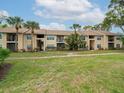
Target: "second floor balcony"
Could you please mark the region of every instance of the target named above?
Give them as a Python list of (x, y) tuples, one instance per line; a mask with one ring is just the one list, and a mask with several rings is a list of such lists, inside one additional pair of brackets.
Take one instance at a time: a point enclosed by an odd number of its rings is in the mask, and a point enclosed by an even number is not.
[(96, 37), (91, 35), (90, 34), (89, 39), (94, 39)]
[(16, 34), (12, 33), (8, 33), (10, 34), (7, 34), (7, 41), (14, 41), (12, 42), (16, 41)]
[(64, 43), (64, 36), (57, 36), (57, 42), (60, 43)]
[(62, 43), (64, 43), (64, 39), (57, 39), (57, 42)]
[(114, 36), (109, 36), (108, 39), (109, 44), (110, 43), (114, 42)]

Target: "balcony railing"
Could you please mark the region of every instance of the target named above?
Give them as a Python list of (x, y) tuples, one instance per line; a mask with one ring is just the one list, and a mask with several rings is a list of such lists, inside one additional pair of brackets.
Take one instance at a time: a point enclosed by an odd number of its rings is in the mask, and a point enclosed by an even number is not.
[(37, 38), (37, 40), (45, 41), (45, 38)]
[(63, 43), (64, 41), (64, 39), (57, 39), (57, 42)]

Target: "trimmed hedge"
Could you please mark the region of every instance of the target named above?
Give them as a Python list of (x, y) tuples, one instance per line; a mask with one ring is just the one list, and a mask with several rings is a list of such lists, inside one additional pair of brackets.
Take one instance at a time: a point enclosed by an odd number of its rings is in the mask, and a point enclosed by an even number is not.
[(0, 48), (0, 67), (2, 65), (5, 59), (9, 56), (10, 52), (8, 49), (4, 49)]

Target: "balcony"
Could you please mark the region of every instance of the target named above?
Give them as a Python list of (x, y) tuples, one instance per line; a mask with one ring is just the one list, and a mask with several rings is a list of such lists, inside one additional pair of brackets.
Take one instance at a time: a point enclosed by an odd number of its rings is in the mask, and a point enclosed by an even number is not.
[(56, 39), (57, 43), (64, 43), (64, 36), (57, 36), (57, 41)]
[(44, 35), (37, 35), (37, 38), (44, 38)]
[(109, 36), (108, 39), (108, 43), (114, 43), (114, 36)]
[(37, 35), (37, 40), (45, 41), (45, 39), (44, 35)]
[(96, 36), (89, 36), (89, 39), (93, 40), (95, 37)]
[(7, 34), (7, 42), (9, 43), (12, 42), (10, 43), (15, 43), (16, 41), (16, 34)]

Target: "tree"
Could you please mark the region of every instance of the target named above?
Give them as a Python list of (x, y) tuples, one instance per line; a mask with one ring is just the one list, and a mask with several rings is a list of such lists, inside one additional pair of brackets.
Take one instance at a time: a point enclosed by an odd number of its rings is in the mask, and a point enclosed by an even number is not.
[(9, 56), (10, 52), (8, 49), (4, 49), (0, 48), (0, 67), (2, 65), (6, 57), (7, 58)]
[(81, 26), (78, 24), (74, 24), (70, 27), (73, 31), (74, 29), (74, 34), (72, 34), (65, 39), (67, 44), (68, 44), (70, 50), (77, 50), (79, 46), (80, 38), (79, 39), (80, 35), (76, 32), (81, 30)]
[(91, 25), (85, 26), (82, 28), (85, 30), (101, 30), (101, 24), (96, 24), (98, 25), (90, 26)]
[(124, 33), (124, 0), (111, 0), (110, 4), (108, 8), (109, 8), (109, 12), (105, 14), (107, 15), (106, 16), (103, 22), (103, 26), (108, 29), (112, 28), (112, 26), (119, 27)]
[(76, 32), (81, 30), (81, 26), (78, 24), (74, 24), (70, 27), (73, 31), (74, 29), (75, 34), (78, 33)]
[(34, 38), (33, 40), (34, 36), (34, 30), (36, 29), (40, 29), (39, 25), (40, 24), (34, 21), (26, 21), (28, 22), (24, 23), (24, 27), (30, 30), (31, 30), (32, 39), (31, 40), (31, 51), (33, 51), (33, 42)]
[(0, 24), (1, 24), (6, 21), (7, 17), (8, 16), (2, 15), (0, 15)]
[(89, 26), (84, 26), (83, 29), (86, 30), (90, 30), (88, 29), (93, 30), (93, 28), (94, 26), (87, 25)]
[(18, 51), (18, 33), (20, 28), (22, 27), (23, 19), (20, 18), (20, 17), (14, 16), (16, 17), (8, 17), (6, 20), (8, 24), (15, 27), (16, 31), (16, 34), (15, 43), (16, 41), (15, 46), (16, 49), (14, 50)]
[(6, 24), (2, 24), (1, 23), (0, 28), (5, 28), (9, 26)]
[(78, 48), (83, 48), (86, 43), (84, 40), (83, 38), (82, 40), (82, 38), (79, 34), (75, 33), (77, 34), (72, 34), (65, 39), (66, 42), (69, 48), (69, 50), (78, 50)]

